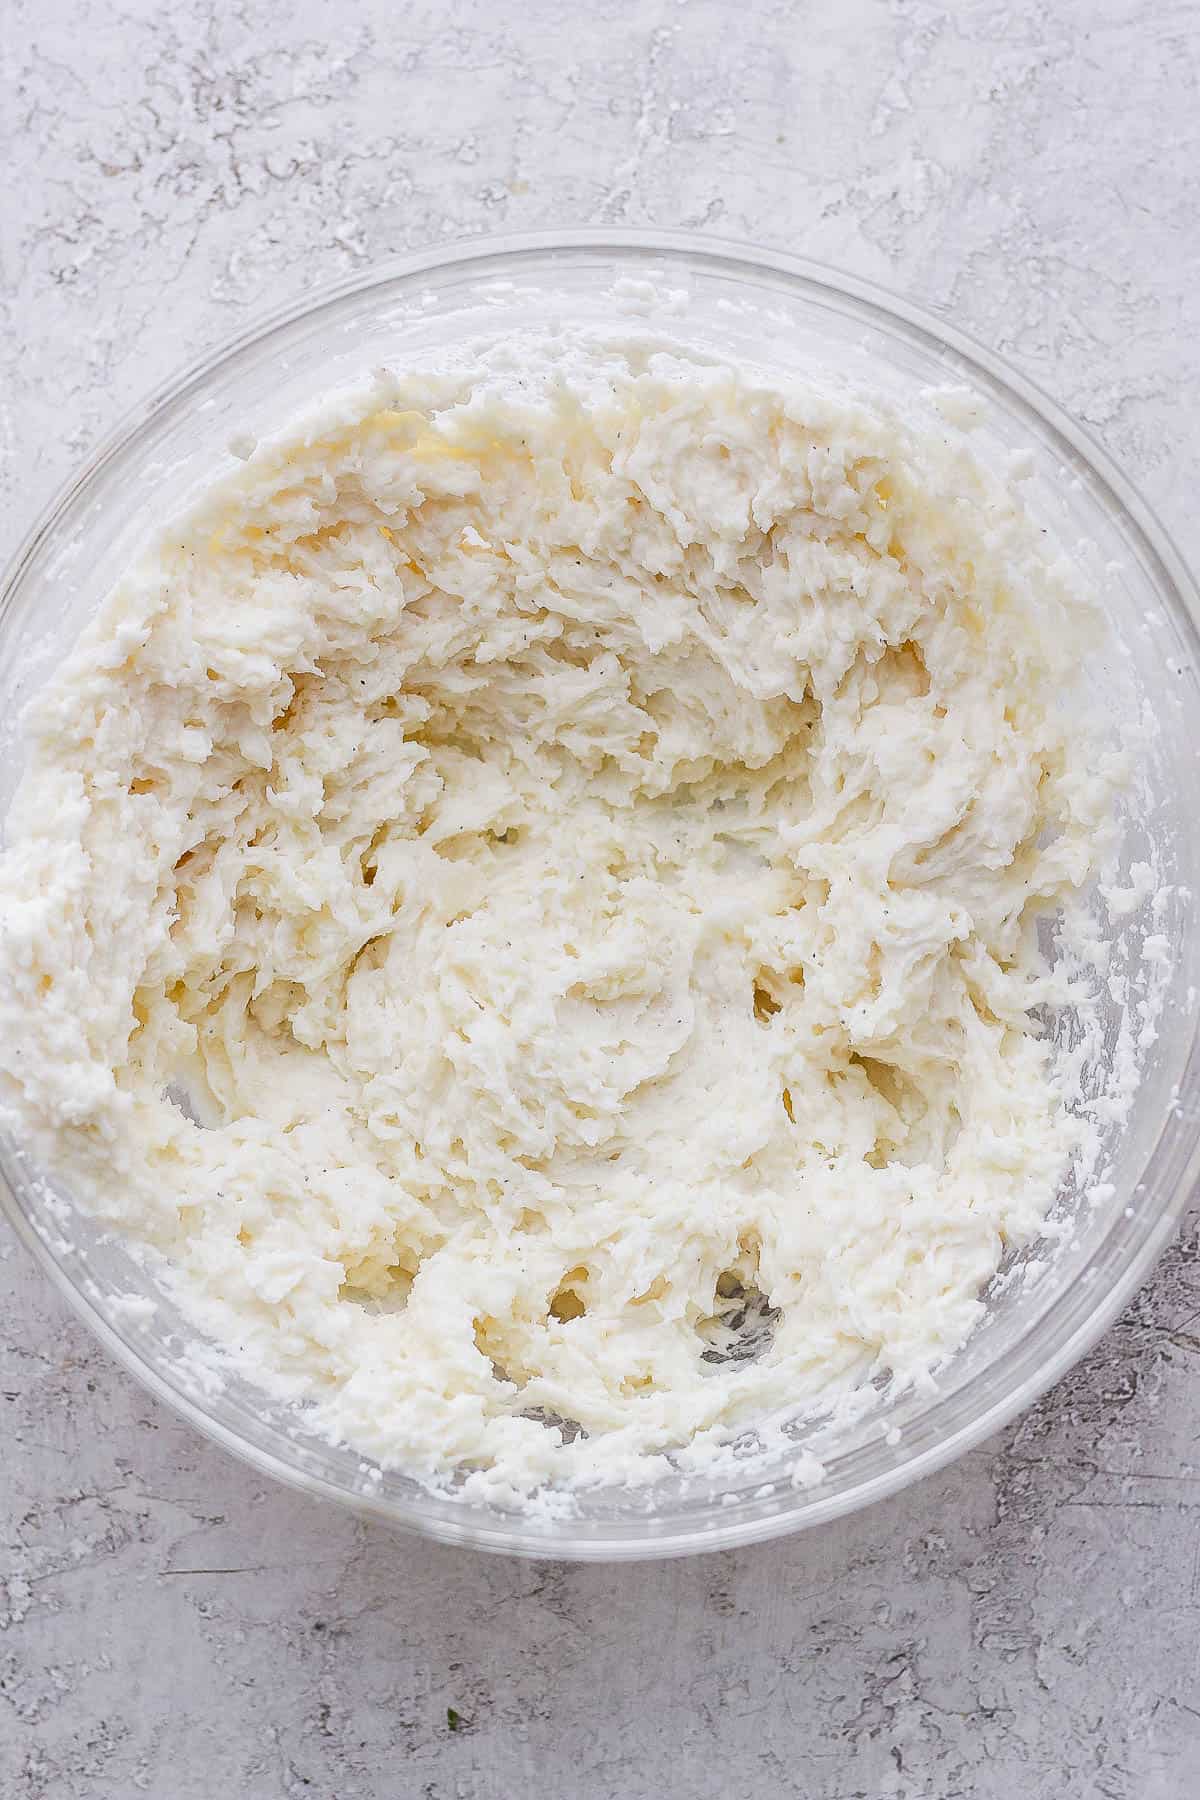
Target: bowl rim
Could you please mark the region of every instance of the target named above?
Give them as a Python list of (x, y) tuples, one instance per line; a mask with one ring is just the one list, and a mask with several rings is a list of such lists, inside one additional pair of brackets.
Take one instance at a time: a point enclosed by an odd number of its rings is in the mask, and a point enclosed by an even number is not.
[[(1034, 1373), (932, 1443), (842, 1492), (809, 1489), (802, 1504), (715, 1524), (655, 1527), (652, 1520), (581, 1526), (527, 1514), (487, 1515), (459, 1503), (428, 1512), (422, 1504), (350, 1491), (324, 1475), (303, 1470), (227, 1425), (141, 1354), (60, 1260), (19, 1199), (21, 1151), (0, 1133), (0, 1206), (55, 1287), (112, 1356), (147, 1390), (210, 1440), (266, 1476), (392, 1526), (451, 1544), (527, 1557), (585, 1561), (657, 1559), (738, 1547), (814, 1526), (870, 1505), (949, 1464), (1031, 1405), (1097, 1342), (1153, 1267), (1172, 1235), (1200, 1176), (1200, 1130), (1195, 1119), (1169, 1109), (1145, 1158), (1139, 1189), (1160, 1169), (1158, 1204), (1124, 1264), (1108, 1277), (1088, 1315), (1066, 1332)], [(1095, 437), (1025, 374), (940, 313), (872, 280), (784, 251), (686, 230), (554, 228), (538, 231), (470, 237), (395, 255), (273, 308), (256, 311), (244, 326), (136, 400), (39, 512), (0, 576), (0, 617), (70, 504), (153, 423), (187, 403), (221, 370), (277, 332), (378, 288), (452, 270), (484, 276), (496, 265), (625, 255), (736, 274), (777, 276), (812, 293), (851, 303), (886, 327), (903, 329), (940, 353), (952, 351), (963, 375), (1016, 400), (1089, 476), (1150, 568), (1196, 664), (1200, 664), (1200, 593), (1187, 565), (1161, 520)], [(1200, 1082), (1200, 1014), (1193, 1023), (1185, 1060), (1186, 1077)], [(1104, 1247), (1101, 1241), (1077, 1279), (1084, 1279)], [(963, 1383), (963, 1392), (988, 1373), (987, 1367)]]

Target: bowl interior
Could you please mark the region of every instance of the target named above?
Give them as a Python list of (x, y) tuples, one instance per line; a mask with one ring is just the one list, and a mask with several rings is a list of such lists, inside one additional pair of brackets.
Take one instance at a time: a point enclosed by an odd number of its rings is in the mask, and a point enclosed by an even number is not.
[[(1161, 531), (1098, 450), (1027, 385), (945, 327), (859, 285), (788, 260), (633, 238), (532, 244), (412, 260), (268, 324), (142, 407), (57, 502), (16, 561), (0, 604), (0, 813), (5, 810), (23, 764), (18, 715), (114, 581), (149, 526), (170, 516), (190, 490), (229, 464), (231, 437), (271, 432), (320, 393), (390, 361), (427, 367), (470, 339), (556, 329), (562, 321), (616, 335), (660, 334), (721, 358), (822, 373), (920, 409), (925, 390), (967, 384), (988, 403), (973, 439), (977, 455), (997, 465), (1018, 451), (1032, 454), (1027, 503), (1084, 569), (1112, 624), (1111, 638), (1086, 672), (1090, 695), (1106, 720), (1134, 730), (1136, 771), (1123, 805), (1117, 880), (1142, 861), (1155, 864), (1159, 890), (1109, 928), (1125, 999), (1107, 1009), (1105, 1055), (1081, 1071), (1085, 1097), (1111, 1092), (1119, 1059), (1134, 1058), (1140, 1076), (1132, 1109), (1107, 1132), (1104, 1166), (1063, 1191), (1055, 1214), (1060, 1234), (1006, 1266), (990, 1289), (987, 1319), (930, 1392), (872, 1407), (832, 1444), (811, 1430), (704, 1477), (676, 1474), (647, 1488), (583, 1494), (567, 1512), (509, 1513), (435, 1494), (311, 1433), (300, 1411), (277, 1404), (237, 1377), (218, 1385), (190, 1328), (166, 1300), (148, 1317), (130, 1300), (149, 1280), (124, 1244), (106, 1237), (11, 1144), (1, 1146), (15, 1219), (74, 1303), (135, 1373), (212, 1435), (263, 1469), (444, 1539), (532, 1554), (591, 1556), (661, 1555), (738, 1543), (831, 1516), (879, 1496), (956, 1454), (1029, 1401), (1097, 1336), (1160, 1251), (1193, 1179), (1198, 1087), (1194, 999), (1200, 984), (1200, 839), (1189, 819), (1200, 770), (1200, 669), (1191, 584)], [(799, 1453), (806, 1441), (819, 1450), (826, 1474), (812, 1486)], [(1070, 1019), (1051, 1022), (1067, 1043)]]

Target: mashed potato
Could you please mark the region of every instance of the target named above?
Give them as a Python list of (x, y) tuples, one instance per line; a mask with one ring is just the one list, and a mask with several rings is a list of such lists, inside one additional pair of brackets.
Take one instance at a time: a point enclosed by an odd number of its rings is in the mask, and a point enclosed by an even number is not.
[(1091, 625), (1068, 574), (1006, 486), (979, 468), (956, 431), (911, 423), (844, 393), (711, 366), (668, 351), (565, 343), (557, 352), (484, 354), (457, 374), (380, 376), (252, 453), (151, 545), (38, 704), (32, 757), (0, 865), (0, 1094), (6, 1119), (102, 1218), (158, 1254), (195, 1321), (269, 1386), (311, 1402), (322, 1428), (386, 1463), (435, 1479), (466, 1467), (490, 1493), (526, 1494), (542, 1480), (629, 1478), (655, 1451), (717, 1442), (746, 1420), (824, 1402), (875, 1374), (917, 1379), (964, 1341), (1006, 1245), (1035, 1235), (1064, 1173), (1076, 1132), (1030, 1010), (1056, 993), (1035, 925), (1088, 876), (1108, 793), (1102, 766), (1060, 704)]

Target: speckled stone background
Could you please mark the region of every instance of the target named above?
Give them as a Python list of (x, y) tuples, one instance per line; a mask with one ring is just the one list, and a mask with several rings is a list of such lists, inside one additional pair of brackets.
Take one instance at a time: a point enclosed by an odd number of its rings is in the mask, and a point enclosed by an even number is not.
[[(397, 1538), (262, 1484), (146, 1398), (88, 1339), (5, 1232), (0, 1240), (0, 1800), (284, 1800), (651, 1800), (798, 1796), (805, 1800), (1189, 1800), (1200, 1792), (1200, 1247), (1195, 1213), (1152, 1282), (1095, 1353), (1024, 1420), (924, 1486), (837, 1527), (734, 1554), (634, 1568), (540, 1566), (480, 1558)], [(2, 35), (2, 549), (137, 395), (261, 309), (400, 249), (496, 230), (564, 223), (681, 225), (797, 249), (893, 284), (953, 312), (1092, 425), (1130, 468), (1194, 559), (1200, 551), (1200, 6), (1193, 0), (776, 1), (322, 0), (4, 0)]]

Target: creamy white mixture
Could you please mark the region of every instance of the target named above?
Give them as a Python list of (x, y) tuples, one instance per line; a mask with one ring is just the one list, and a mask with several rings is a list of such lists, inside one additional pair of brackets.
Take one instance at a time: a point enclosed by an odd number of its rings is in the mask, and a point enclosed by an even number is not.
[(124, 581), (36, 709), (33, 756), (0, 865), (0, 1092), (6, 1117), (94, 1211), (166, 1258), (192, 1316), (269, 1384), (313, 1402), (322, 1427), (385, 1462), (435, 1477), (466, 1465), (495, 1493), (635, 1472), (649, 1452), (719, 1439), (741, 1423), (833, 1396), (880, 1371), (915, 1380), (964, 1341), (1006, 1246), (1038, 1233), (1077, 1132), (1029, 1009), (1061, 994), (1037, 950), (1036, 922), (1088, 877), (1109, 791), (1102, 764), (1061, 707), (1091, 627), (1066, 570), (1002, 482), (978, 468), (957, 431), (908, 423), (850, 397), (645, 350), (573, 346), (557, 355), (496, 354), (457, 374), (379, 377), (225, 475)]

